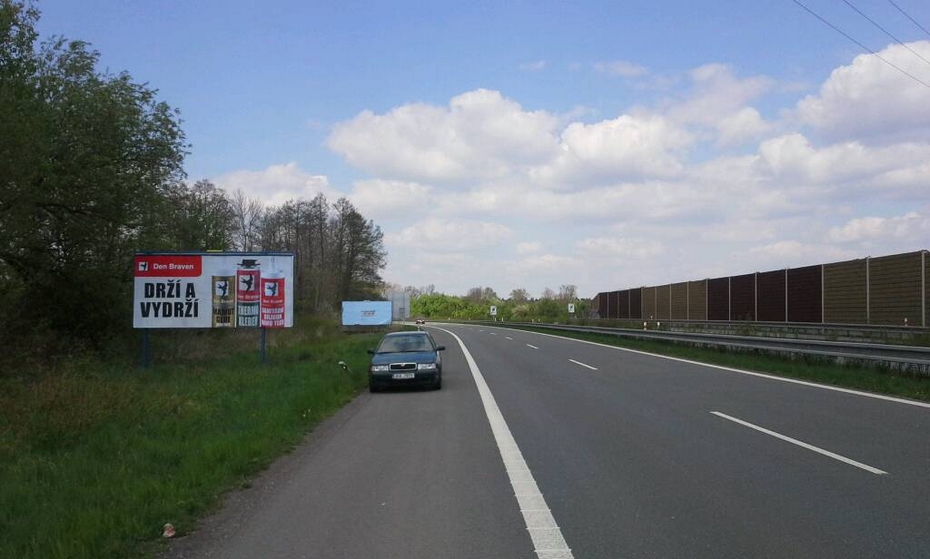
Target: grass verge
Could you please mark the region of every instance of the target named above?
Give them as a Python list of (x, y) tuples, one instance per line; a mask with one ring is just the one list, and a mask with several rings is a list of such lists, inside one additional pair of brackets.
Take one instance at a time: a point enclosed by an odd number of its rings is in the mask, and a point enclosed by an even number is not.
[[(171, 365), (163, 364), (145, 370), (90, 362), (76, 362), (49, 373), (0, 378), (0, 558), (87, 559), (149, 556), (156, 552), (163, 525), (171, 522), (181, 534), (192, 530), (196, 519), (216, 506), (223, 491), (248, 484), (250, 478), (284, 452), (294, 447), (311, 428), (357, 395), (366, 384), (367, 348), (373, 346), (378, 335), (326, 335), (325, 339), (299, 340), (289, 347), (274, 347), (269, 364), (261, 365), (256, 351)], [(342, 371), (338, 361), (346, 361), (351, 372)]]
[(812, 357), (784, 358), (753, 352), (735, 353), (666, 342), (629, 339), (609, 335), (586, 333), (577, 333), (547, 329), (510, 326), (514, 328), (595, 342), (608, 345), (718, 365), (859, 390), (926, 401), (930, 401), (930, 377), (903, 374), (877, 368), (837, 364)]

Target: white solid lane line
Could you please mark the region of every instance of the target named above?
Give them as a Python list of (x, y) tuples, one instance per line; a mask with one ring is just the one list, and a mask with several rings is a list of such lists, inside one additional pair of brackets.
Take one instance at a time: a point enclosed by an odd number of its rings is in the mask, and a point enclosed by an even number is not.
[(463, 352), (476, 384), (489, 422), (516, 498), (535, 549), (538, 559), (575, 559), (552, 515), (550, 510), (534, 479), (490, 390), (476, 363), (462, 340), (455, 333), (441, 328), (457, 341)]
[(877, 475), (885, 475), (887, 472), (831, 452), (798, 440), (758, 426), (731, 416), (712, 410), (712, 414), (777, 438), (834, 459), (867, 471)]
[(569, 359), (569, 361), (573, 363), (587, 368), (591, 370), (598, 370), (597, 368), (587, 364), (577, 361), (573, 359)]
[(531, 344), (524, 344), (528, 347), (532, 349), (536, 350), (540, 349), (538, 347)]

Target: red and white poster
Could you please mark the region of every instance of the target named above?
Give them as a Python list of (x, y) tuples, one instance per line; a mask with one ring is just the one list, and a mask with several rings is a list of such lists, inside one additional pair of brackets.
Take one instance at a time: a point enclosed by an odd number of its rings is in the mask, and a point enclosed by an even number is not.
[[(293, 326), (293, 255), (288, 253), (145, 253), (136, 255), (134, 262), (133, 328), (175, 328), (268, 327), (280, 328)], [(262, 270), (266, 270), (274, 287), (269, 288), (273, 295), (265, 296)]]
[(286, 308), (285, 305), (285, 279), (282, 271), (272, 271), (261, 278), (262, 293), (261, 294), (261, 326), (264, 328), (281, 328), (285, 327)]
[(261, 272), (259, 259), (243, 258), (237, 265), (236, 277), (237, 281), (237, 327), (258, 327), (260, 317), (259, 313), (261, 300), (260, 291), (260, 282)]

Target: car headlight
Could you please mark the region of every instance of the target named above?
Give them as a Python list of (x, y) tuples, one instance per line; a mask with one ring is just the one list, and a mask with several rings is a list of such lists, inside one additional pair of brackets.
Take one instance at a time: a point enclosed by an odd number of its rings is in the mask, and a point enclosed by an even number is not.
[(417, 365), (417, 370), (420, 371), (434, 371), (438, 368), (437, 367), (436, 363), (421, 363)]
[(385, 372), (389, 371), (389, 365), (371, 365), (370, 368), (370, 372), (374, 373), (381, 372)]

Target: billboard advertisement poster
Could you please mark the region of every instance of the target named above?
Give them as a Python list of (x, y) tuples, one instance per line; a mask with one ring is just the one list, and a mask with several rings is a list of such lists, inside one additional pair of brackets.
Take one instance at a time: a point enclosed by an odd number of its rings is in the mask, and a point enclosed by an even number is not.
[(342, 301), (342, 326), (388, 326), (392, 324), (392, 301)]
[(236, 327), (236, 288), (235, 284), (236, 278), (233, 272), (226, 270), (218, 272), (221, 274), (212, 276), (213, 293), (212, 296), (212, 313), (213, 318), (212, 323), (212, 327)]
[(275, 271), (280, 292), (268, 300), (273, 309), (275, 327), (293, 327), (293, 253), (228, 253), (140, 253), (135, 256), (134, 267), (133, 328), (220, 328), (260, 326), (262, 297), (260, 280), (262, 268)]
[(238, 302), (237, 307), (237, 327), (259, 327), (260, 294), (260, 265), (258, 259), (250, 258), (243, 258), (237, 265), (236, 277)]
[(285, 280), (283, 276), (283, 272), (275, 270), (267, 273), (261, 277), (261, 326), (264, 328), (281, 328), (285, 327), (285, 299), (284, 295), (285, 287)]

